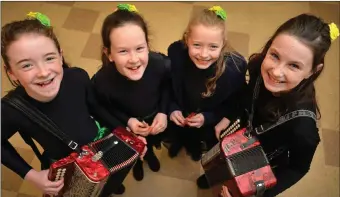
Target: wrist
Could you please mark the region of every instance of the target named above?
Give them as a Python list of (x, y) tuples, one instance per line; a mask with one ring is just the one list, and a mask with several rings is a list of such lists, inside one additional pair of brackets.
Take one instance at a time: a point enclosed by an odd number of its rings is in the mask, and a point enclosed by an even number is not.
[(36, 175), (38, 172), (36, 170), (32, 169), (31, 170), (30, 169), (26, 175), (25, 174), (24, 180), (31, 181), (35, 180)]

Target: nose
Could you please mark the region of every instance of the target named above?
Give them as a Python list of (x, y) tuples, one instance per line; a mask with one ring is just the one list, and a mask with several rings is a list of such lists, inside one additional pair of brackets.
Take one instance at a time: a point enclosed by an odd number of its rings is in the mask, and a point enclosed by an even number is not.
[(273, 70), (272, 73), (274, 76), (275, 77), (279, 78), (284, 76), (283, 66), (281, 65), (279, 65), (275, 67), (271, 70)]
[(38, 77), (43, 78), (49, 77), (48, 76), (50, 73), (48, 69), (47, 70), (46, 66), (42, 65), (43, 66), (38, 66)]
[(202, 59), (206, 59), (208, 56), (208, 52), (206, 48), (205, 47), (201, 49), (200, 54), (200, 55)]
[(137, 63), (139, 59), (138, 60), (138, 55), (136, 53), (132, 52), (130, 55), (129, 63), (133, 64)]

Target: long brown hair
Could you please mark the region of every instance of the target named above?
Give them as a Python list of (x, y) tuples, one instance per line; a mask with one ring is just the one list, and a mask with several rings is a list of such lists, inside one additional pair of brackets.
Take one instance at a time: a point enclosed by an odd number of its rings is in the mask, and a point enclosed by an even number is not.
[[(192, 16), (190, 20), (182, 37), (182, 41), (186, 46), (187, 44), (187, 40), (190, 35), (192, 27), (201, 24), (208, 27), (217, 27), (221, 28), (224, 37), (225, 33), (226, 29), (225, 21), (223, 20), (219, 17), (212, 11), (208, 9), (203, 9), (202, 11), (198, 12)], [(222, 49), (216, 63), (216, 68), (214, 76), (213, 76), (206, 81), (206, 92), (202, 93), (203, 98), (204, 97), (209, 97), (213, 95), (215, 91), (216, 87), (216, 83), (219, 78), (221, 77), (224, 72), (226, 68), (225, 60), (225, 56), (229, 55), (232, 53), (230, 49), (231, 49), (230, 45), (228, 43), (225, 38), (223, 38), (224, 41)]]
[(313, 51), (313, 56), (312, 75), (307, 79), (302, 80), (298, 86), (294, 88), (289, 92), (281, 95), (280, 99), (275, 102), (269, 103), (262, 109), (263, 113), (275, 118), (278, 118), (289, 110), (293, 109), (297, 104), (301, 103), (312, 102), (316, 109), (318, 117), (321, 117), (320, 111), (316, 99), (314, 81), (319, 77), (323, 70), (324, 66), (319, 69), (316, 67), (320, 64), (324, 64), (325, 56), (331, 45), (330, 30), (328, 24), (323, 21), (322, 19), (312, 15), (306, 14), (302, 14), (290, 19), (281, 25), (267, 42), (261, 52), (251, 55), (249, 59), (249, 69), (260, 69), (262, 63), (274, 39), (281, 34), (287, 34), (296, 37)]

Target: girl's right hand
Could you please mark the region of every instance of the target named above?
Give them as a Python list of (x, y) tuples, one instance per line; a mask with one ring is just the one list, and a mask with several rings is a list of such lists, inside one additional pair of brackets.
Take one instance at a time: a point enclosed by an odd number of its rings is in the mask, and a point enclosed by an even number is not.
[(185, 119), (181, 111), (177, 110), (175, 111), (173, 111), (170, 116), (170, 120), (174, 122), (177, 125), (183, 127), (185, 124)]
[(149, 125), (148, 125), (144, 122), (140, 122), (138, 119), (134, 118), (130, 118), (128, 121), (128, 126), (133, 133), (143, 136), (148, 136), (149, 134)]
[(39, 172), (33, 169), (32, 169), (26, 174), (25, 179), (26, 180), (30, 181), (32, 183), (45, 194), (53, 195), (57, 195), (59, 191), (63, 188), (64, 184), (64, 179), (63, 179), (53, 182), (49, 180), (48, 179), (49, 170), (45, 170), (39, 171)]

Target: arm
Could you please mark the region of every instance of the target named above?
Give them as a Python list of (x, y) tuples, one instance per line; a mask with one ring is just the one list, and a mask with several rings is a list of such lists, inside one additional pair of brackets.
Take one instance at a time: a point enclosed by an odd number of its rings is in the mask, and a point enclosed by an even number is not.
[(1, 160), (2, 164), (17, 174), (22, 178), (25, 178), (26, 175), (32, 168), (18, 153), (15, 149), (10, 143), (8, 139), (14, 135), (19, 129), (20, 117), (16, 116), (17, 112), (12, 108), (3, 103), (2, 104), (2, 119), (1, 142)]
[(277, 185), (270, 189), (265, 192), (265, 197), (270, 197), (275, 196), (281, 193), (295, 184), (299, 181), (306, 175), (310, 168), (311, 163), (317, 147), (320, 140), (315, 123), (312, 119), (307, 119), (299, 124), (295, 124), (296, 126), (294, 129), (293, 136), (291, 136), (292, 141), (289, 150), (289, 163), (288, 167), (284, 168), (278, 167), (275, 173), (277, 180)]
[(171, 63), (169, 59), (165, 57), (164, 64), (165, 69), (161, 87), (162, 88), (160, 106), (160, 113), (167, 114), (167, 113), (169, 109), (170, 96), (171, 80)]

